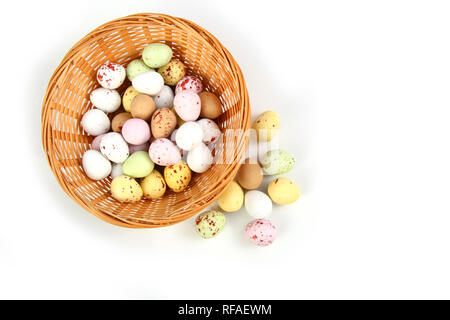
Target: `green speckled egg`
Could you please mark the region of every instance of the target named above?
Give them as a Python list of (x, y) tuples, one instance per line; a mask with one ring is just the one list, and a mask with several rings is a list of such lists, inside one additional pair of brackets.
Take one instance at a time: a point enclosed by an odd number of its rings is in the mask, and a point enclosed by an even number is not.
[(122, 170), (124, 174), (134, 178), (140, 178), (145, 177), (151, 173), (154, 168), (154, 164), (152, 160), (151, 160), (147, 151), (137, 151), (127, 158), (123, 164)]
[(171, 48), (165, 44), (161, 43), (152, 43), (143, 50), (142, 57), (143, 60), (146, 65), (152, 68), (158, 68), (163, 66), (167, 64), (172, 58), (173, 53)]
[(222, 231), (225, 225), (226, 221), (225, 215), (219, 211), (212, 210), (203, 213), (198, 216), (196, 220), (196, 231), (202, 238), (207, 239), (212, 238), (216, 236)]
[(132, 81), (135, 76), (144, 72), (150, 71), (154, 70), (153, 69), (147, 66), (143, 61), (139, 59), (135, 59), (129, 63), (126, 69), (126, 73), (129, 80)]
[(281, 150), (271, 150), (264, 155), (261, 160), (261, 165), (263, 169), (266, 174), (271, 175), (283, 174), (289, 172), (293, 168), (295, 164), (295, 160), (293, 156), (289, 153), (285, 151)]

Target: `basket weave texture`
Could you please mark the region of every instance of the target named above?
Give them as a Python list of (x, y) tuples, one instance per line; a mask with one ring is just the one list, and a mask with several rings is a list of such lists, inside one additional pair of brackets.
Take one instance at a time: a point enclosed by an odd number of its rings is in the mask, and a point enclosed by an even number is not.
[[(96, 80), (96, 71), (106, 60), (126, 65), (132, 60), (140, 57), (142, 51), (147, 44), (155, 42), (165, 43), (173, 49), (174, 57), (182, 61), (186, 68), (187, 74), (194, 74), (201, 78), (206, 91), (214, 92), (221, 100), (223, 113), (216, 121), (224, 134), (226, 129), (249, 129), (251, 120), (248, 93), (242, 72), (232, 56), (212, 34), (194, 23), (184, 19), (161, 14), (144, 13), (124, 17), (107, 23), (95, 29), (74, 45), (66, 55), (52, 76), (44, 98), (41, 118), (43, 147), (52, 171), (64, 191), (74, 200), (91, 213), (107, 222), (123, 227), (146, 228), (168, 226), (182, 221), (197, 213), (212, 203), (233, 179), (244, 156), (248, 140), (243, 133), (234, 137), (232, 146), (228, 146), (224, 140), (224, 148), (227, 152), (234, 151), (231, 163), (213, 165), (206, 173), (194, 175), (188, 188), (182, 193), (166, 192), (165, 197), (155, 200), (143, 200), (133, 203), (121, 203), (112, 198), (109, 190), (111, 178), (98, 181), (90, 180), (83, 171), (81, 161), (83, 153), (89, 149), (93, 137), (86, 134), (80, 126), (80, 121), (84, 113), (93, 107), (89, 99), (89, 94), (99, 86)], [(121, 95), (130, 84), (128, 80), (118, 89)]]

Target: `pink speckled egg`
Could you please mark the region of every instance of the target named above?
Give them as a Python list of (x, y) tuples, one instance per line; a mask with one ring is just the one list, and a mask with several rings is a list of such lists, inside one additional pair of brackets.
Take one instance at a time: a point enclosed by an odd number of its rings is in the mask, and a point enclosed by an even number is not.
[(186, 76), (177, 83), (175, 91), (176, 94), (180, 93), (184, 91), (191, 91), (197, 93), (201, 92), (203, 89), (203, 85), (201, 81), (198, 77), (192, 76)]
[(95, 150), (100, 151), (100, 144), (102, 137), (106, 134), (102, 134), (97, 136), (96, 136), (91, 143), (91, 150)]
[(149, 142), (145, 142), (145, 143), (139, 145), (135, 145), (129, 144), (129, 150), (130, 154), (131, 154), (137, 151), (148, 151), (149, 149), (150, 144)]
[(125, 79), (126, 75), (126, 70), (122, 65), (108, 61), (99, 68), (97, 72), (97, 80), (100, 85), (104, 88), (109, 89), (115, 89), (121, 86)]
[(183, 91), (175, 96), (173, 103), (176, 112), (182, 120), (187, 121), (195, 121), (199, 117), (201, 109), (201, 102), (200, 98), (197, 93), (189, 91)]
[(130, 144), (135, 145), (140, 145), (150, 140), (151, 133), (150, 128), (147, 122), (141, 119), (137, 118), (128, 119), (124, 124), (122, 128), (122, 135), (125, 140)]
[(163, 166), (170, 166), (175, 164), (181, 161), (181, 156), (179, 148), (172, 142), (168, 139), (164, 138), (160, 138), (152, 142), (149, 149), (149, 155), (152, 161), (157, 164)]
[(271, 244), (275, 239), (277, 234), (277, 230), (275, 226), (269, 220), (265, 219), (258, 219), (251, 222), (246, 226), (245, 231), (246, 237), (254, 244), (258, 246), (267, 246)]

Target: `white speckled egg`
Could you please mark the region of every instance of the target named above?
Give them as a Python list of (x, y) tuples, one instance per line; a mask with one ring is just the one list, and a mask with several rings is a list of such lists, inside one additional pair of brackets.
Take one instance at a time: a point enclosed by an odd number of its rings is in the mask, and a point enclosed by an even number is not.
[(168, 166), (173, 165), (181, 161), (181, 156), (180, 152), (178, 148), (174, 143), (169, 140), (165, 138), (160, 138), (152, 142), (149, 149), (149, 155), (152, 161), (157, 164), (163, 166)]
[(221, 136), (221, 132), (219, 128), (215, 122), (209, 119), (201, 119), (196, 122), (202, 127), (203, 133), (203, 141), (207, 146), (211, 144), (213, 144), (218, 141), (219, 137)]
[(171, 108), (173, 105), (174, 94), (172, 90), (169, 86), (165, 85), (164, 85), (160, 92), (158, 92), (154, 97), (153, 95), (153, 99), (157, 108)]
[(245, 193), (245, 206), (247, 211), (250, 216), (256, 219), (266, 218), (271, 215), (272, 209), (272, 202), (268, 195), (263, 192), (256, 190), (252, 190)]
[(183, 91), (182, 93), (176, 94), (173, 103), (176, 112), (182, 120), (187, 121), (193, 121), (197, 120), (200, 114), (201, 108), (201, 100), (198, 94), (194, 92), (190, 91)]
[(203, 131), (201, 127), (198, 123), (191, 121), (186, 122), (178, 128), (175, 138), (177, 146), (182, 149), (186, 151), (190, 151), (197, 146), (202, 143), (203, 135)]
[(187, 164), (191, 170), (198, 173), (202, 173), (208, 170), (211, 166), (213, 162), (213, 157), (210, 150), (204, 143), (200, 143), (199, 145), (194, 148), (188, 153), (187, 158)]
[(105, 178), (110, 174), (111, 170), (111, 164), (109, 160), (104, 157), (101, 153), (95, 150), (88, 150), (83, 154), (82, 163), (83, 169), (86, 174), (90, 179), (95, 180), (101, 180)]
[(126, 70), (122, 65), (108, 61), (99, 68), (97, 72), (97, 80), (100, 85), (104, 88), (109, 89), (115, 89), (121, 86), (125, 79), (126, 75)]
[(104, 133), (108, 132), (110, 128), (110, 121), (107, 115), (102, 111), (98, 109), (91, 109), (84, 114), (81, 120), (81, 125), (86, 132), (91, 135), (97, 136)]
[(90, 100), (93, 105), (97, 108), (107, 113), (114, 112), (120, 107), (121, 103), (121, 99), (120, 95), (116, 90), (103, 88), (98, 88), (91, 92), (90, 96)]
[(111, 174), (110, 173), (112, 179), (113, 177), (113, 179), (121, 175), (123, 175), (123, 164), (121, 163), (115, 163), (112, 165)]
[(180, 93), (184, 91), (192, 91), (196, 93), (200, 93), (203, 89), (203, 85), (201, 81), (198, 77), (192, 76), (186, 76), (178, 82), (175, 89), (176, 94)]
[(104, 155), (110, 160), (115, 163), (122, 163), (128, 158), (129, 154), (129, 150), (127, 142), (123, 138), (121, 134), (114, 132), (110, 132), (105, 134), (101, 140), (100, 145), (100, 149), (103, 155)]
[(164, 85), (164, 80), (162, 76), (158, 72), (152, 71), (148, 71), (138, 75), (133, 78), (132, 85), (138, 92), (148, 94), (153, 96), (159, 93), (162, 89)]

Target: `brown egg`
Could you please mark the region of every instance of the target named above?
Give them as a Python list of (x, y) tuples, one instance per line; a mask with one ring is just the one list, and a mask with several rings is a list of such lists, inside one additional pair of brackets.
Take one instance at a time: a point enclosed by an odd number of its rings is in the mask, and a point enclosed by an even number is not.
[(121, 112), (114, 116), (111, 123), (112, 129), (115, 133), (116, 132), (120, 133), (122, 129), (123, 124), (128, 120), (132, 118), (132, 115), (128, 112)]
[(205, 118), (211, 119), (215, 119), (219, 117), (222, 112), (221, 107), (220, 101), (216, 95), (210, 92), (202, 91), (204, 92), (199, 93), (199, 94), (201, 101), (201, 110), (200, 117)]
[(159, 108), (153, 115), (151, 121), (151, 132), (155, 138), (164, 138), (169, 137), (175, 128), (177, 124), (177, 119), (175, 113), (168, 108)]
[(152, 115), (154, 112), (156, 108), (155, 102), (151, 96), (144, 94), (138, 94), (138, 95), (134, 97), (131, 103), (130, 111), (132, 116), (136, 118), (142, 119), (146, 121), (150, 120)]
[(240, 168), (237, 174), (236, 178), (239, 184), (245, 189), (249, 190), (256, 189), (262, 184), (263, 178), (263, 172), (261, 168), (256, 159), (251, 159), (247, 158)]

